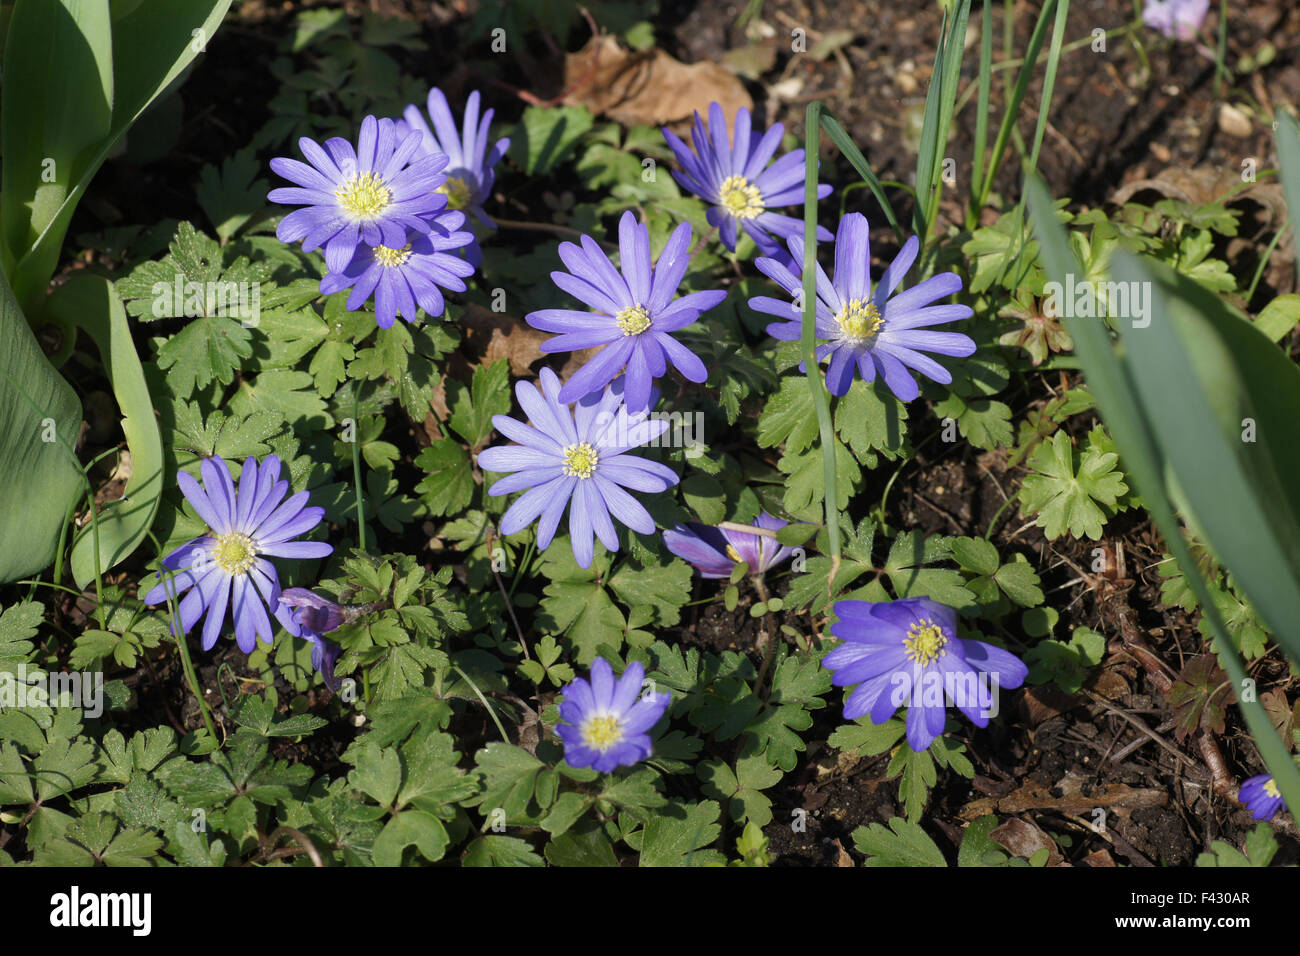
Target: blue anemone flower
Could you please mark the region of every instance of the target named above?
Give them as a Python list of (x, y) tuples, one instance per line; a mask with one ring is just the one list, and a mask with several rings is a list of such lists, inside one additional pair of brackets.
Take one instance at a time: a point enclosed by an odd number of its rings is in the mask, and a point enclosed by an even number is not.
[[(929, 304), (962, 289), (962, 279), (954, 272), (940, 273), (897, 295), (893, 295), (916, 259), (919, 243), (915, 236), (908, 240), (873, 289), (871, 284), (868, 223), (860, 213), (850, 213), (841, 219), (834, 242), (834, 281), (817, 265), (816, 336), (824, 342), (816, 347), (817, 360), (831, 356), (825, 380), (830, 393), (840, 397), (849, 391), (855, 371), (869, 384), (879, 371), (890, 390), (902, 401), (915, 400), (920, 390), (909, 368), (945, 385), (952, 381), (951, 373), (923, 351), (958, 357), (972, 355), (977, 343), (962, 333), (930, 331), (926, 327), (972, 317), (973, 309), (964, 305), (933, 305)], [(802, 298), (803, 239), (792, 236), (787, 240), (792, 259), (758, 258), (754, 264), (794, 299), (793, 303), (761, 295), (748, 300), (751, 308), (786, 320), (767, 325), (767, 333), (782, 341), (800, 340), (802, 320), (797, 302)]]
[(984, 642), (958, 638), (956, 611), (928, 598), (907, 598), (890, 602), (840, 601), (833, 606), (838, 619), (830, 631), (844, 643), (830, 652), (821, 663), (833, 672), (832, 682), (837, 686), (858, 685), (846, 699), (844, 717), (851, 720), (868, 715), (874, 724), (884, 724), (902, 704), (907, 704), (906, 735), (913, 752), (923, 752), (944, 730), (946, 705), (953, 704), (978, 727), (985, 727), (996, 710), (998, 689), (1018, 688), (1028, 674), (1027, 666), (1015, 655)]
[(1285, 805), (1283, 798), (1272, 774), (1262, 774), (1251, 777), (1242, 783), (1239, 792), (1239, 801), (1250, 809), (1254, 818), (1260, 820), (1271, 820)]
[[(790, 557), (795, 549), (781, 545), (775, 538), (692, 522), (684, 525), (680, 524), (663, 533), (664, 542), (670, 551), (693, 565), (704, 578), (728, 578), (737, 564), (746, 562), (749, 574), (761, 574)], [(754, 527), (776, 532), (788, 523), (763, 511), (753, 522)]]
[(671, 700), (670, 692), (658, 692), (641, 695), (644, 681), (644, 668), (639, 662), (632, 662), (616, 682), (610, 662), (598, 656), (591, 665), (591, 682), (577, 677), (563, 688), (563, 702), (558, 706), (562, 722), (556, 726), (556, 732), (564, 744), (565, 760), (573, 767), (591, 767), (600, 772), (609, 772), (620, 766), (630, 766), (652, 755), (652, 743), (648, 732), (661, 718)]
[(594, 557), (593, 532), (610, 552), (619, 550), (618, 535), (611, 516), (631, 529), (647, 535), (655, 531), (655, 520), (624, 488), (642, 492), (661, 492), (678, 483), (678, 475), (665, 465), (625, 453), (660, 436), (670, 424), (666, 419), (650, 419), (645, 412), (629, 414), (622, 400), (622, 379), (600, 394), (591, 393), (578, 402), (573, 412), (560, 398), (560, 381), (553, 371), (545, 367), (540, 372), (541, 390), (526, 380), (516, 383), (516, 395), (531, 424), (502, 415), (492, 417), (497, 432), (520, 444), (487, 448), (477, 455), (482, 470), (511, 474), (495, 482), (487, 491), (492, 496), (525, 491), (504, 514), (499, 528), (504, 536), (515, 533), (539, 519), (537, 544), (544, 551), (550, 544), (568, 505), (571, 546), (578, 565), (589, 569)]
[[(425, 154), (447, 154), (446, 182), (438, 189), (448, 197), (448, 209), (468, 211), (484, 228), (493, 229), (495, 225), (482, 206), (490, 195), (495, 176), (494, 169), (509, 149), (510, 139), (502, 137), (488, 150), (489, 134), (494, 111), (488, 108), (479, 119), (480, 93), (472, 91), (467, 98), (463, 120), (463, 129), (459, 131), (445, 95), (436, 86), (428, 92), (427, 109), (432, 128), (416, 105), (408, 105), (398, 126), (420, 132), (421, 148)], [(477, 265), (480, 258), (475, 243), (468, 252), (470, 261)]]
[(314, 528), (324, 517), (324, 508), (306, 506), (310, 494), (305, 490), (285, 499), (290, 483), (280, 479), (281, 461), (273, 454), (260, 463), (250, 456), (244, 463), (237, 491), (227, 463), (219, 456), (202, 460), (201, 466), (202, 484), (183, 471), (177, 474), (178, 487), (210, 530), (178, 548), (162, 560), (163, 569), (176, 572), (168, 581), (160, 571), (159, 582), (144, 597), (145, 604), (162, 604), (170, 594), (186, 593), (179, 603), (181, 633), (188, 633), (206, 611), (201, 641), (204, 651), (212, 648), (220, 634), (229, 608), (239, 648), (249, 654), (260, 637), (269, 645), (273, 636), (268, 609), (293, 636), (301, 634), (287, 607), (281, 603), (281, 590), (276, 569), (264, 556), (298, 559), (325, 557), (333, 552), (332, 546), (324, 542), (291, 540)]
[(334, 668), (342, 650), (340, 646), (322, 636), (336, 629), (348, 619), (348, 609), (316, 594), (309, 589), (294, 587), (283, 590), (280, 597), (281, 605), (290, 608), (290, 616), (299, 629), (298, 635), (313, 644), (312, 665), (321, 675), (327, 687), (332, 691), (338, 692), (340, 684), (334, 673)]
[(673, 299), (689, 264), (690, 226), (684, 222), (673, 231), (656, 264), (652, 265), (648, 228), (627, 211), (619, 222), (620, 267), (616, 269), (599, 245), (589, 236), (581, 236), (581, 246), (561, 242), (558, 253), (570, 272), (552, 272), (554, 284), (592, 308), (591, 312), (549, 308), (528, 314), (525, 321), (536, 328), (561, 334), (541, 344), (541, 351), (550, 353), (604, 346), (569, 379), (560, 394), (560, 400), (568, 403), (603, 388), (626, 367), (626, 401), (630, 413), (648, 409), (653, 380), (665, 374), (669, 362), (689, 381), (703, 383), (709, 374), (702, 360), (670, 334), (696, 322), (700, 315), (725, 300), (724, 290), (700, 291)]
[(448, 197), (436, 191), (444, 182), (445, 154), (420, 155), (420, 136), (412, 132), (400, 138), (393, 120), (368, 116), (363, 120), (356, 148), (344, 138), (331, 138), (322, 146), (304, 136), (298, 145), (308, 163), (281, 157), (270, 160), (273, 171), (297, 185), (272, 189), (267, 198), (273, 202), (304, 206), (286, 215), (277, 226), (277, 237), (284, 242), (303, 240), (303, 250), (310, 251), (322, 245), (328, 270), (335, 273), (347, 267), (360, 243), (399, 249), (407, 245), (408, 232), (427, 233), (432, 228), (428, 219), (446, 207)]
[(1195, 38), (1209, 10), (1210, 0), (1146, 0), (1142, 16), (1144, 25), (1154, 28), (1168, 38), (1184, 41), (1189, 41)]
[(402, 247), (359, 245), (350, 263), (342, 270), (327, 274), (320, 282), (321, 292), (328, 295), (350, 287), (351, 291), (346, 304), (349, 310), (360, 309), (374, 294), (376, 322), (380, 328), (390, 329), (399, 313), (407, 322), (414, 322), (419, 308), (431, 316), (441, 315), (445, 307), (442, 288), (462, 293), (467, 287), (463, 280), (473, 274), (475, 267), (452, 252), (474, 241), (472, 234), (461, 229), (465, 217), (461, 211), (439, 213), (431, 219), (431, 230), (428, 234), (412, 233)]
[[(787, 237), (803, 234), (803, 220), (767, 211), (772, 208), (804, 203), (804, 150), (798, 148), (768, 166), (784, 135), (784, 124), (776, 123), (759, 139), (751, 143), (751, 115), (744, 107), (736, 112), (734, 137), (730, 137), (722, 107), (715, 101), (710, 104), (707, 128), (696, 111), (692, 136), (693, 151), (668, 129), (661, 130), (682, 169), (671, 173), (677, 183), (713, 205), (707, 212), (707, 221), (718, 229), (723, 243), (731, 252), (736, 250), (739, 226), (749, 234), (764, 255), (774, 255), (779, 247), (772, 234)], [(817, 199), (825, 198), (833, 190), (829, 184), (818, 184)], [(818, 226), (818, 240), (830, 240), (830, 232)]]

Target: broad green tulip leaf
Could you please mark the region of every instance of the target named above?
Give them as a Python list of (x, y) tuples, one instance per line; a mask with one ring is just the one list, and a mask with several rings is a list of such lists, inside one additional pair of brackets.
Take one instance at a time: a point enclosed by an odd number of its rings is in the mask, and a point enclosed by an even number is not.
[[(4, 149), (2, 230), (5, 263), (20, 301), (29, 309), (40, 305), (75, 207), (98, 168), (127, 128), (206, 46), (227, 11), (231, 0), (168, 0), (164, 3), (106, 5), (101, 0), (19, 0), (7, 37), (0, 128)], [(48, 175), (45, 159), (53, 159), (54, 182), (42, 181)]]
[(53, 561), (65, 517), (82, 489), (82, 474), (74, 450), (83, 412), (77, 395), (44, 355), (6, 280), (0, 275), (0, 366), (0, 543), (0, 582), (10, 582), (41, 571)]
[[(161, 436), (144, 375), (132, 338), (124, 308), (111, 282), (101, 277), (80, 274), (55, 290), (48, 301), (51, 314), (62, 321), (77, 324), (93, 338), (105, 360), (116, 400), (124, 415), (122, 426), (131, 458), (132, 472), (121, 498), (108, 504), (98, 515), (99, 568), (103, 572), (129, 556), (143, 540), (154, 520), (163, 487), (164, 466)], [(88, 525), (74, 541), (70, 566), (78, 587), (84, 587), (95, 577), (95, 536)]]

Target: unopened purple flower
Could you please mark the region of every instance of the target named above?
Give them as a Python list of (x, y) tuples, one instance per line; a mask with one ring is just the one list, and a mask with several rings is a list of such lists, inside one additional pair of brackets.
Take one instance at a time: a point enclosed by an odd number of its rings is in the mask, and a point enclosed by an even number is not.
[(516, 383), (516, 395), (531, 425), (501, 414), (492, 417), (496, 431), (520, 444), (487, 448), (477, 455), (481, 469), (510, 475), (495, 482), (487, 491), (491, 496), (525, 491), (504, 514), (500, 527), (502, 535), (513, 534), (539, 519), (537, 544), (540, 549), (548, 548), (568, 505), (570, 538), (575, 559), (582, 568), (590, 568), (594, 555), (593, 531), (609, 551), (618, 551), (618, 536), (611, 516), (633, 530), (649, 535), (655, 531), (655, 520), (626, 490), (660, 493), (678, 482), (678, 476), (665, 465), (625, 453), (661, 435), (668, 428), (668, 420), (648, 418), (645, 412), (629, 414), (622, 400), (622, 379), (601, 394), (586, 395), (572, 411), (560, 398), (560, 381), (553, 371), (545, 367), (540, 372), (541, 390), (526, 380)]
[(338, 628), (346, 621), (347, 609), (304, 588), (293, 587), (283, 590), (280, 598), (282, 606), (290, 608), (290, 616), (300, 629), (300, 636), (313, 644), (312, 665), (322, 676), (327, 687), (332, 691), (338, 691), (340, 684), (334, 674), (334, 668), (341, 653), (340, 646), (328, 640), (323, 635)]
[[(695, 566), (703, 578), (728, 578), (737, 564), (744, 562), (750, 574), (761, 574), (793, 555), (793, 548), (781, 546), (775, 538), (692, 522), (664, 532), (664, 542), (670, 551)], [(754, 527), (775, 531), (788, 523), (763, 511), (753, 522)]]
[(709, 376), (703, 361), (669, 334), (694, 323), (700, 315), (727, 297), (723, 290), (700, 291), (673, 299), (689, 264), (690, 226), (684, 222), (673, 231), (655, 266), (651, 260), (648, 229), (629, 211), (624, 213), (619, 224), (620, 268), (615, 268), (599, 245), (589, 236), (581, 236), (581, 246), (561, 242), (558, 253), (570, 272), (552, 272), (554, 284), (589, 306), (592, 312), (550, 308), (528, 314), (525, 321), (536, 328), (561, 334), (540, 345), (543, 352), (575, 351), (596, 346), (604, 346), (567, 381), (559, 396), (562, 402), (572, 402), (604, 387), (626, 367), (626, 401), (630, 413), (648, 409), (653, 380), (665, 374), (669, 362), (688, 380), (701, 384)]
[[(764, 255), (773, 255), (779, 246), (772, 234), (786, 237), (803, 234), (803, 220), (767, 211), (804, 202), (804, 150), (792, 151), (770, 166), (768, 165), (783, 137), (785, 127), (777, 122), (759, 140), (751, 142), (751, 115), (744, 107), (736, 113), (734, 137), (730, 136), (725, 116), (717, 101), (709, 105), (709, 119), (707, 127), (696, 112), (692, 134), (693, 151), (666, 127), (662, 132), (682, 169), (671, 175), (683, 187), (714, 205), (707, 212), (708, 223), (717, 227), (724, 246), (735, 252), (739, 227), (745, 229)], [(825, 198), (833, 190), (829, 184), (818, 184), (817, 199)], [(819, 226), (819, 239), (830, 240), (830, 233)]]
[(832, 671), (835, 686), (860, 685), (846, 698), (844, 717), (851, 720), (867, 715), (877, 726), (888, 720), (902, 704), (907, 704), (906, 735), (913, 752), (923, 752), (944, 730), (946, 705), (955, 704), (976, 726), (985, 727), (996, 708), (997, 690), (1020, 687), (1029, 670), (1015, 655), (984, 642), (958, 638), (956, 613), (950, 608), (928, 598), (908, 598), (890, 602), (840, 601), (833, 606), (839, 621), (830, 628), (833, 635), (846, 643), (829, 652), (821, 663)]
[(181, 632), (186, 634), (206, 611), (202, 635), (202, 648), (209, 651), (219, 637), (229, 607), (238, 645), (246, 653), (253, 651), (258, 637), (271, 644), (272, 634), (268, 608), (291, 635), (299, 636), (301, 629), (281, 600), (281, 591), (276, 568), (262, 556), (302, 559), (328, 556), (334, 549), (325, 542), (291, 540), (317, 526), (325, 513), (323, 508), (306, 506), (310, 494), (305, 490), (286, 499), (290, 483), (280, 479), (281, 461), (273, 454), (259, 464), (252, 456), (245, 460), (237, 491), (227, 463), (218, 456), (201, 462), (202, 484), (183, 471), (177, 474), (177, 484), (209, 528), (209, 533), (189, 541), (162, 560), (163, 569), (177, 572), (168, 580), (163, 579), (144, 596), (145, 604), (160, 604), (171, 594), (189, 591), (179, 602)]
[(321, 635), (336, 629), (346, 621), (346, 608), (305, 588), (294, 587), (283, 590), (281, 597), (281, 603), (293, 609), (293, 617), (305, 632)]
[(473, 274), (474, 266), (452, 252), (474, 241), (472, 234), (463, 230), (464, 213), (450, 210), (431, 218), (432, 229), (428, 234), (412, 233), (402, 247), (358, 245), (351, 261), (343, 270), (327, 274), (320, 282), (321, 293), (330, 294), (352, 287), (346, 305), (349, 310), (359, 309), (374, 295), (376, 320), (379, 328), (390, 328), (399, 314), (410, 323), (416, 319), (418, 307), (431, 316), (441, 315), (446, 304), (441, 289), (462, 292), (467, 288), (464, 279)]
[[(879, 371), (890, 390), (902, 401), (913, 401), (920, 391), (909, 367), (944, 385), (952, 381), (951, 373), (923, 351), (959, 357), (974, 353), (976, 342), (962, 333), (930, 331), (926, 327), (971, 317), (973, 309), (964, 305), (933, 305), (929, 304), (962, 289), (962, 279), (954, 272), (940, 273), (898, 295), (894, 295), (918, 254), (919, 243), (915, 236), (908, 240), (872, 290), (868, 225), (862, 214), (854, 213), (842, 217), (835, 240), (834, 281), (817, 265), (816, 336), (824, 342), (815, 350), (818, 361), (831, 356), (825, 379), (830, 393), (842, 397), (849, 389), (856, 371), (869, 384)], [(793, 236), (787, 241), (794, 262), (759, 257), (754, 264), (797, 302), (802, 294), (803, 241)], [(749, 299), (750, 308), (785, 319), (767, 326), (767, 333), (780, 340), (793, 341), (800, 339), (802, 318), (795, 304), (763, 295)]]
[(466, 101), (462, 130), (458, 130), (445, 95), (436, 86), (428, 92), (427, 109), (432, 128), (416, 105), (408, 105), (403, 113), (406, 126), (421, 133), (421, 149), (426, 154), (442, 153), (447, 155), (446, 182), (438, 189), (448, 197), (448, 209), (469, 211), (484, 227), (495, 228), (494, 224), (483, 208), (494, 182), (494, 169), (507, 152), (510, 142), (509, 138), (501, 138), (488, 150), (488, 139), (494, 111), (490, 108), (479, 118), (480, 93), (472, 91)]
[(345, 138), (330, 138), (323, 147), (305, 136), (299, 140), (299, 148), (309, 164), (287, 158), (271, 159), (271, 169), (297, 185), (272, 189), (267, 197), (273, 202), (305, 206), (286, 215), (277, 228), (277, 237), (286, 243), (302, 239), (305, 252), (324, 245), (325, 260), (330, 273), (346, 268), (360, 243), (402, 250), (408, 240), (408, 232), (427, 233), (431, 228), (428, 219), (446, 207), (447, 197), (437, 192), (445, 178), (442, 171), (447, 164), (446, 155), (420, 155), (420, 136), (413, 132), (399, 139), (394, 121), (367, 116), (363, 121), (356, 149)]
[(1146, 0), (1143, 15), (1144, 24), (1157, 30), (1166, 37), (1183, 41), (1187, 41), (1195, 38), (1209, 10), (1210, 0)]
[(1250, 809), (1254, 818), (1260, 820), (1271, 820), (1285, 805), (1283, 798), (1272, 774), (1264, 774), (1250, 777), (1240, 786), (1239, 801)]
[(591, 682), (578, 677), (563, 688), (563, 702), (558, 706), (562, 722), (555, 728), (564, 745), (565, 760), (573, 767), (591, 767), (600, 772), (609, 772), (620, 766), (631, 766), (652, 755), (652, 743), (648, 732), (662, 717), (671, 699), (669, 692), (658, 692), (641, 696), (645, 668), (638, 662), (630, 663), (622, 676), (615, 680), (610, 662), (598, 656), (591, 666)]

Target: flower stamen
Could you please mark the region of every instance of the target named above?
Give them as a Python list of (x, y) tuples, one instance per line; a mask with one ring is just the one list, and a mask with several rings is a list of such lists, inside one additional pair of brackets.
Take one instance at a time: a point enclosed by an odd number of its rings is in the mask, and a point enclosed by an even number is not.
[(607, 714), (593, 715), (583, 724), (581, 732), (583, 741), (588, 747), (603, 753), (621, 741), (623, 734), (620, 721), (617, 717)]
[(401, 249), (396, 249), (380, 245), (375, 247), (373, 251), (375, 260), (387, 268), (399, 267), (405, 264), (411, 255), (411, 248), (409, 244)]
[(877, 334), (883, 325), (883, 320), (875, 304), (858, 299), (851, 299), (834, 317), (842, 329), (844, 338), (854, 342), (861, 342)]
[(648, 311), (644, 306), (638, 305), (622, 309), (615, 316), (617, 325), (623, 332), (625, 336), (638, 335), (649, 329), (652, 323)]
[(723, 181), (720, 188), (720, 203), (731, 215), (741, 219), (752, 219), (761, 214), (764, 208), (761, 191), (741, 175), (732, 175)]
[(903, 642), (906, 649), (908, 658), (923, 667), (930, 665), (946, 654), (945, 645), (949, 642), (941, 627), (928, 618), (914, 624), (909, 628), (908, 635)]
[(565, 475), (588, 479), (594, 474), (599, 461), (599, 457), (595, 448), (587, 442), (582, 442), (565, 447), (563, 471)]
[(345, 212), (354, 219), (367, 220), (376, 218), (392, 202), (392, 194), (381, 178), (370, 172), (354, 174), (335, 189), (336, 199)]
[(1266, 795), (1272, 798), (1280, 798), (1281, 794), (1274, 778), (1270, 777), (1263, 785), (1263, 789)]
[(216, 564), (229, 575), (244, 575), (254, 564), (258, 551), (256, 543), (247, 535), (237, 532), (230, 532), (217, 537), (215, 546), (212, 551), (212, 557)]
[(444, 184), (438, 187), (435, 192), (448, 196), (447, 210), (459, 210), (465, 208), (469, 203), (471, 196), (471, 190), (469, 185), (463, 178), (456, 176), (448, 176)]

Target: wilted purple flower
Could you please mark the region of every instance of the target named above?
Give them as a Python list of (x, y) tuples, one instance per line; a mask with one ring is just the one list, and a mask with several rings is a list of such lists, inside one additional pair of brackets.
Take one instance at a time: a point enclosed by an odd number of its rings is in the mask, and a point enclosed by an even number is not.
[(668, 420), (647, 418), (647, 412), (629, 414), (622, 400), (622, 379), (599, 395), (592, 393), (578, 402), (573, 413), (560, 399), (560, 381), (553, 371), (545, 367), (540, 372), (541, 390), (526, 380), (516, 383), (516, 394), (531, 426), (504, 415), (493, 416), (493, 424), (502, 435), (520, 444), (487, 448), (478, 454), (479, 466), (486, 471), (514, 473), (495, 482), (487, 491), (492, 496), (527, 490), (508, 508), (499, 526), (503, 536), (515, 533), (538, 519), (538, 548), (548, 548), (568, 505), (571, 546), (579, 566), (590, 568), (594, 555), (593, 531), (610, 552), (619, 550), (618, 536), (611, 515), (630, 528), (644, 534), (654, 533), (656, 523), (644, 507), (623, 489), (660, 493), (678, 482), (678, 475), (662, 464), (624, 453), (661, 435), (668, 428)]
[(598, 657), (592, 662), (590, 682), (578, 677), (563, 688), (563, 702), (558, 706), (562, 722), (555, 728), (564, 745), (565, 760), (573, 767), (591, 767), (600, 772), (609, 772), (620, 766), (630, 766), (652, 755), (652, 743), (648, 732), (661, 718), (671, 700), (668, 691), (640, 696), (644, 679), (644, 667), (636, 661), (629, 664), (621, 678), (615, 680), (610, 662)]
[(321, 293), (332, 294), (346, 288), (352, 288), (346, 304), (349, 310), (360, 309), (374, 294), (376, 322), (380, 328), (391, 328), (398, 313), (409, 322), (416, 320), (417, 306), (431, 316), (442, 315), (445, 305), (441, 288), (462, 292), (467, 288), (463, 279), (473, 274), (474, 266), (451, 252), (473, 242), (472, 233), (462, 230), (464, 213), (451, 210), (432, 217), (429, 234), (412, 233), (403, 247), (357, 245), (354, 257), (345, 269), (327, 274), (320, 282)]
[(1260, 820), (1269, 820), (1286, 806), (1272, 773), (1253, 776), (1242, 783), (1239, 793), (1239, 801), (1250, 809), (1254, 818)]
[(336, 629), (345, 622), (347, 615), (346, 608), (316, 594), (308, 589), (295, 587), (286, 589), (280, 594), (281, 605), (290, 608), (290, 616), (300, 629), (299, 636), (313, 643), (312, 665), (322, 676), (327, 687), (332, 691), (338, 691), (340, 684), (334, 674), (334, 668), (341, 653), (339, 646), (322, 636)]
[[(856, 370), (869, 384), (880, 371), (889, 389), (902, 401), (915, 400), (920, 390), (908, 367), (944, 385), (952, 381), (951, 373), (923, 351), (952, 356), (968, 356), (976, 350), (975, 341), (961, 333), (929, 331), (925, 327), (971, 317), (973, 309), (964, 305), (929, 305), (961, 289), (961, 278), (953, 271), (936, 275), (906, 291), (893, 296), (916, 257), (920, 245), (915, 236), (908, 240), (875, 287), (871, 287), (868, 225), (864, 216), (852, 212), (841, 219), (835, 240), (834, 283), (817, 264), (816, 336), (826, 342), (816, 347), (817, 360), (832, 356), (825, 378), (829, 392), (840, 397), (849, 391)], [(757, 258), (755, 265), (798, 302), (802, 294), (803, 241), (797, 236), (787, 240), (794, 264), (770, 258)], [(802, 320), (796, 304), (765, 296), (750, 298), (750, 308), (785, 319), (767, 326), (767, 332), (781, 341), (799, 340)]]
[(445, 155), (420, 155), (420, 136), (412, 132), (399, 140), (393, 120), (367, 116), (363, 121), (356, 149), (344, 138), (330, 138), (322, 147), (307, 137), (299, 139), (299, 149), (311, 165), (288, 158), (271, 159), (271, 169), (297, 186), (272, 189), (267, 197), (273, 202), (305, 206), (286, 215), (277, 228), (277, 237), (286, 243), (302, 239), (305, 252), (323, 245), (326, 264), (331, 273), (346, 268), (360, 243), (397, 249), (406, 247), (409, 232), (426, 233), (431, 229), (428, 219), (446, 207), (447, 197), (436, 191), (444, 182)]
[(703, 361), (669, 334), (694, 323), (703, 312), (719, 304), (727, 295), (721, 290), (697, 292), (672, 300), (689, 264), (690, 224), (682, 223), (673, 231), (656, 265), (652, 266), (648, 230), (630, 211), (624, 213), (619, 224), (620, 268), (616, 269), (599, 245), (589, 236), (581, 236), (581, 246), (561, 242), (558, 253), (570, 272), (551, 272), (555, 284), (594, 310), (590, 312), (551, 308), (527, 314), (526, 321), (536, 328), (561, 334), (540, 345), (543, 352), (550, 353), (605, 346), (570, 378), (558, 396), (562, 402), (572, 402), (609, 384), (626, 365), (626, 401), (630, 413), (648, 409), (653, 379), (665, 374), (668, 361), (687, 379), (701, 384), (709, 375)]
[(184, 471), (177, 474), (177, 484), (208, 527), (209, 533), (189, 541), (162, 560), (163, 569), (176, 572), (168, 582), (160, 572), (160, 581), (144, 598), (145, 604), (161, 604), (168, 596), (190, 590), (179, 603), (181, 631), (187, 633), (206, 610), (201, 644), (208, 651), (219, 637), (229, 606), (240, 650), (251, 653), (259, 636), (269, 645), (273, 634), (267, 611), (268, 607), (290, 634), (299, 635), (300, 629), (283, 603), (276, 567), (262, 555), (294, 559), (317, 558), (331, 554), (334, 548), (325, 542), (290, 540), (314, 528), (323, 518), (324, 508), (306, 506), (310, 494), (306, 490), (285, 499), (290, 483), (280, 479), (281, 461), (273, 454), (259, 464), (252, 456), (245, 460), (237, 492), (227, 463), (218, 456), (201, 462), (202, 485)]
[[(708, 128), (695, 112), (692, 140), (694, 152), (666, 127), (662, 132), (682, 169), (671, 174), (680, 185), (714, 205), (707, 212), (707, 221), (718, 228), (723, 244), (732, 251), (736, 249), (739, 225), (752, 237), (762, 254), (772, 256), (779, 247), (771, 233), (786, 237), (803, 234), (803, 220), (767, 211), (771, 208), (804, 203), (804, 149), (793, 150), (769, 167), (769, 163), (784, 134), (783, 124), (776, 123), (755, 143), (751, 144), (751, 115), (744, 107), (736, 113), (734, 138), (730, 138), (725, 116), (720, 105), (715, 101), (709, 105)], [(818, 184), (817, 199), (825, 198), (833, 190), (829, 184)], [(818, 226), (818, 239), (830, 240), (830, 232)]]
[[(664, 542), (670, 551), (695, 566), (703, 578), (728, 578), (737, 564), (746, 562), (750, 574), (761, 574), (793, 555), (793, 548), (781, 546), (775, 538), (692, 522), (664, 532)], [(763, 511), (753, 523), (755, 527), (775, 531), (788, 523)]]
[(976, 726), (985, 727), (996, 710), (997, 689), (1020, 687), (1029, 670), (1015, 655), (984, 642), (957, 638), (957, 614), (950, 608), (928, 598), (908, 598), (890, 602), (840, 601), (833, 606), (839, 620), (830, 628), (833, 635), (846, 643), (829, 652), (821, 663), (832, 671), (835, 686), (859, 685), (847, 698), (843, 715), (850, 720), (868, 715), (877, 726), (890, 718), (902, 704), (907, 704), (906, 735), (913, 752), (923, 752), (944, 730), (946, 705), (955, 704)]
[[(404, 125), (421, 133), (421, 150), (426, 154), (442, 153), (447, 155), (446, 181), (438, 190), (448, 196), (448, 209), (468, 211), (486, 228), (495, 228), (495, 224), (484, 210), (483, 203), (489, 197), (494, 180), (494, 168), (507, 152), (510, 142), (509, 138), (501, 138), (488, 150), (489, 131), (494, 111), (489, 108), (479, 120), (479, 91), (472, 91), (467, 99), (463, 121), (463, 131), (458, 131), (446, 98), (440, 89), (434, 87), (428, 92), (427, 111), (432, 123), (432, 130), (417, 106), (408, 105), (404, 112)], [(477, 265), (481, 257), (475, 244), (470, 247), (470, 261)]]
[(1157, 30), (1166, 37), (1183, 41), (1187, 41), (1195, 38), (1209, 10), (1210, 0), (1146, 0), (1143, 15), (1144, 24)]

